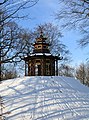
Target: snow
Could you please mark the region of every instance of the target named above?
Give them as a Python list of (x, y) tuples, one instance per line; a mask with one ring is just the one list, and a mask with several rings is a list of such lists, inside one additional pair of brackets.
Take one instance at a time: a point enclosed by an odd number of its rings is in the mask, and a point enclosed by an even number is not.
[(34, 54), (29, 55), (31, 56), (40, 55), (38, 56), (42, 55), (43, 57), (43, 55), (50, 56), (52, 55), (49, 53), (36, 53)]
[(83, 85), (77, 80), (73, 78), (66, 77), (60, 76), (48, 76), (50, 77), (44, 76), (34, 76), (30, 77), (27, 77), (19, 78), (8, 80), (5, 81), (0, 84), (0, 96), (2, 96), (4, 105), (3, 112), (4, 113), (10, 112), (9, 114), (5, 114), (6, 119), (4, 120), (89, 120), (89, 88)]

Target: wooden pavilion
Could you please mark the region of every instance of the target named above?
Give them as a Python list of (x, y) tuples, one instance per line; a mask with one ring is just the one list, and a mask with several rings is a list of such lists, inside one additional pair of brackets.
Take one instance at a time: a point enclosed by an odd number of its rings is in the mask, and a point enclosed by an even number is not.
[(53, 56), (50, 52), (49, 48), (50, 44), (48, 43), (47, 42), (47, 38), (44, 37), (42, 32), (41, 30), (40, 37), (36, 38), (36, 42), (33, 44), (34, 48), (32, 53), (28, 56), (24, 58), (25, 62), (25, 75), (28, 76), (26, 75), (31, 76), (53, 76), (58, 75), (58, 60), (60, 60), (63, 58), (59, 56)]

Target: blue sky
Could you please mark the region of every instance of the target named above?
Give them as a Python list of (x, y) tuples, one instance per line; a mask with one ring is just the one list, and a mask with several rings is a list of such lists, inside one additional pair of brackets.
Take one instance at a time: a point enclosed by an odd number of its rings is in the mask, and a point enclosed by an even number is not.
[[(39, 24), (50, 22), (56, 24), (54, 25), (59, 25), (59, 23), (56, 19), (55, 21), (55, 14), (58, 10), (59, 9), (60, 9), (59, 1), (57, 0), (39, 0), (39, 2), (34, 6), (33, 7), (26, 10), (21, 13), (22, 14), (29, 14), (30, 19), (23, 20), (19, 21), (19, 23), (22, 27), (32, 29), (34, 29), (35, 26)], [(72, 58), (73, 60), (72, 64), (75, 65), (79, 65), (79, 63), (84, 62), (86, 62), (86, 60), (88, 56), (88, 50), (87, 48), (83, 49), (82, 49), (77, 45), (76, 40), (79, 40), (77, 39), (81, 38), (81, 36), (78, 31), (76, 31), (70, 30), (72, 31), (66, 30), (65, 31), (63, 30), (61, 31), (64, 36), (65, 37), (60, 38), (60, 39), (68, 48), (72, 54)]]

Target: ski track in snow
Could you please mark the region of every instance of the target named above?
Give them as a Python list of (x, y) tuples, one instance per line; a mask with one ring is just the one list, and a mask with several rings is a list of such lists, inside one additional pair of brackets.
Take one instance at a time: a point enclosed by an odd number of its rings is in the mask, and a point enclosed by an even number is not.
[[(71, 79), (71, 82), (73, 78), (61, 77), (60, 75), (59, 77), (53, 76), (48, 76), (50, 77), (44, 76), (46, 77), (40, 76), (33, 77), (35, 76), (31, 77), (29, 77), (19, 78), (11, 80), (4, 81), (1, 85), (0, 83), (0, 94), (2, 97), (4, 102), (5, 108), (3, 109), (3, 113), (4, 112), (10, 111), (11, 113), (5, 115), (6, 119), (7, 120), (89, 120), (89, 87), (87, 92), (82, 92), (80, 88), (80, 90), (75, 88), (74, 86), (74, 82), (73, 84), (69, 83), (67, 79)], [(77, 84), (77, 80), (75, 80), (76, 82), (75, 87)], [(85, 87), (81, 89), (85, 89), (87, 88)]]

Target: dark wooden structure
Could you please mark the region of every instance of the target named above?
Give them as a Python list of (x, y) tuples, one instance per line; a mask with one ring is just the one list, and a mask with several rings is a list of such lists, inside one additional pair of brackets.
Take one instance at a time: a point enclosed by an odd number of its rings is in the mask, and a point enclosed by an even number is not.
[(46, 42), (47, 38), (44, 37), (42, 32), (41, 31), (40, 37), (35, 40), (37, 41), (33, 44), (34, 48), (33, 52), (30, 54), (31, 55), (24, 58), (25, 62), (25, 75), (32, 76), (53, 76), (58, 75), (58, 60), (61, 60), (61, 57), (57, 56), (54, 56), (50, 53), (49, 48), (50, 44)]

